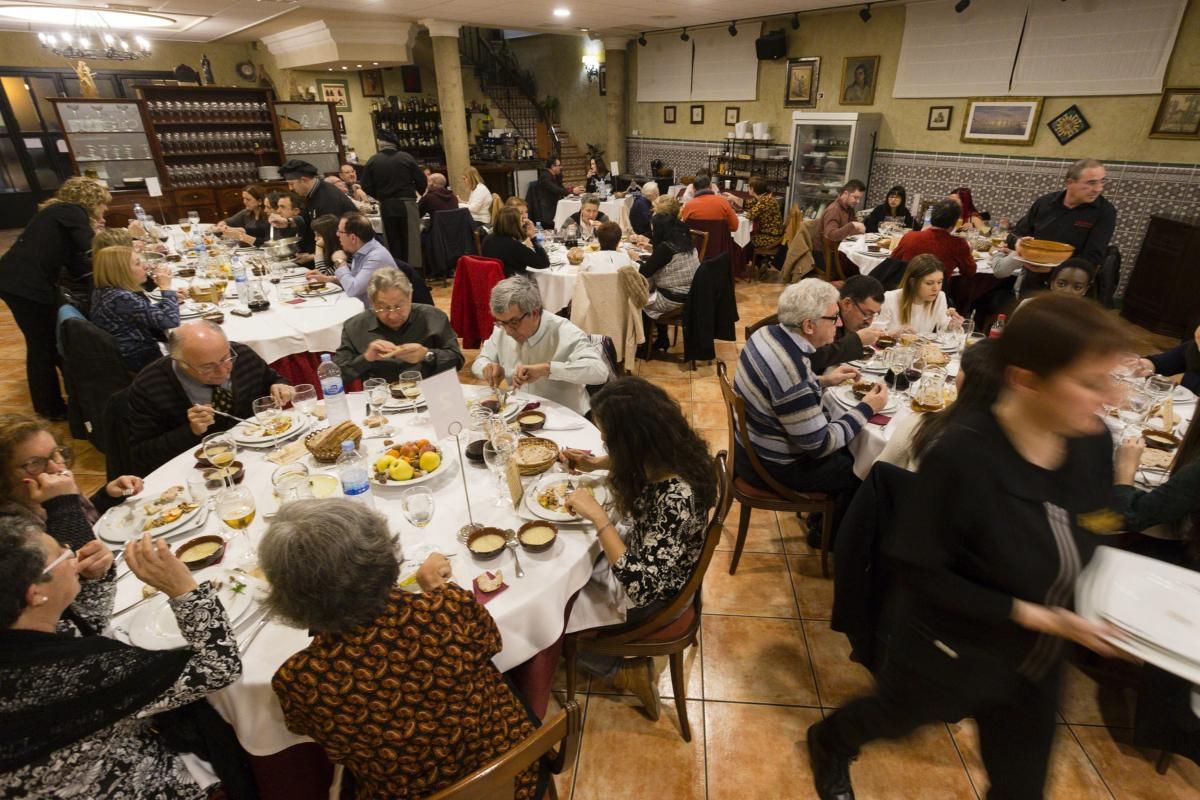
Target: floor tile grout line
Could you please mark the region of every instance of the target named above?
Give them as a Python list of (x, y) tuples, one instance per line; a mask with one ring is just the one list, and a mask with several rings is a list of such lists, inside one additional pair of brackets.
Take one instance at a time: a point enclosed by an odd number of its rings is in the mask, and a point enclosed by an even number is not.
[(968, 781), (977, 800), (982, 800), (982, 796), (979, 788), (975, 783), (974, 777), (973, 777), (953, 731), (950, 726), (950, 723), (943, 723), (943, 724), (962, 765)]
[[(1078, 746), (1111, 798), (1116, 798), (1116, 794), (1112, 789), (1099, 766), (1092, 757), (1088, 750), (1080, 740), (1073, 729), (1072, 725), (1065, 722), (1069, 733)], [(1112, 737), (1111, 731), (1108, 731), (1110, 737)]]
[[(823, 707), (821, 700), (821, 690), (813, 660), (813, 654), (801, 610), (796, 585), (796, 579), (793, 575), (789, 558), (785, 555), (783, 559), (791, 588), (800, 626), (801, 633), (804, 640), (809, 669), (817, 699), (818, 706)], [(776, 520), (778, 526), (778, 516)]]

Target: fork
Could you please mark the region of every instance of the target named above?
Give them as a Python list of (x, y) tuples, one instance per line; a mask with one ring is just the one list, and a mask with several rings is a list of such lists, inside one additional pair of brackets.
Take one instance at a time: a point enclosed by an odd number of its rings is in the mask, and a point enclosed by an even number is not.
[(267, 624), (269, 620), (264, 616), (253, 627), (243, 643), (239, 645), (238, 651), (240, 656), (244, 656), (247, 652), (257, 636)]

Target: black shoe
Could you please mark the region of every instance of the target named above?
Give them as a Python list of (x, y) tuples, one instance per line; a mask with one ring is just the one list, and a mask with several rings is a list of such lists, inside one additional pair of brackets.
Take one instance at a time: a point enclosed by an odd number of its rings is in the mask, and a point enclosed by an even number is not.
[(807, 735), (807, 743), (814, 784), (820, 800), (854, 800), (855, 796), (850, 780), (849, 766), (852, 759), (839, 757), (820, 740), (820, 730), (825, 722), (818, 722), (808, 728)]
[(821, 546), (822, 531), (823, 523), (823, 514), (820, 512), (812, 512), (808, 516), (805, 522), (806, 526), (806, 542), (811, 549), (819, 550)]

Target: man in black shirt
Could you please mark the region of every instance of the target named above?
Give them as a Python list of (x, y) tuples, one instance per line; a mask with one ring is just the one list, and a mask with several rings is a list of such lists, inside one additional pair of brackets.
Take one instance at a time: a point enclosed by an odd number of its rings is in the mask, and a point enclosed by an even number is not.
[(809, 358), (814, 374), (822, 374), (827, 368), (863, 358), (865, 345), (873, 345), (883, 333), (882, 329), (871, 326), (882, 307), (885, 289), (877, 279), (864, 275), (856, 275), (847, 279), (839, 291), (838, 305), (842, 323), (837, 329), (834, 341), (815, 350)]
[(563, 184), (561, 159), (555, 157), (547, 160), (544, 169), (540, 171), (538, 180), (528, 188), (526, 199), (530, 218), (553, 231), (557, 202), (568, 195), (581, 193), (581, 187), (566, 188)]
[[(1069, 244), (1075, 248), (1073, 255), (1084, 258), (1098, 267), (1103, 260), (1115, 227), (1117, 211), (1102, 195), (1107, 174), (1102, 163), (1094, 159), (1082, 159), (1073, 163), (1067, 171), (1064, 191), (1049, 193), (1036, 199), (1028, 211), (1017, 223), (1009, 239), (1009, 247), (1019, 247), (1020, 239), (1029, 237)], [(1022, 294), (1029, 292), (1031, 281), (1043, 286), (1047, 281), (1050, 269), (1026, 266), (1026, 276), (1022, 285)]]
[(427, 184), (426, 176), (412, 156), (398, 149), (398, 139), (390, 131), (378, 130), (376, 134), (377, 153), (369, 159), (362, 171), (361, 189), (379, 202), (386, 244), (394, 259), (417, 267), (421, 266), (419, 227), (420, 218), (416, 205), (417, 196), (425, 191)]
[(299, 250), (306, 254), (312, 254), (315, 250), (315, 235), (312, 229), (312, 221), (322, 215), (331, 214), (340, 218), (343, 214), (358, 211), (352, 201), (334, 186), (321, 180), (317, 168), (310, 163), (292, 158), (280, 168), (280, 175), (288, 181), (289, 188), (303, 200), (304, 207), (300, 217), (305, 224), (298, 224), (300, 240)]

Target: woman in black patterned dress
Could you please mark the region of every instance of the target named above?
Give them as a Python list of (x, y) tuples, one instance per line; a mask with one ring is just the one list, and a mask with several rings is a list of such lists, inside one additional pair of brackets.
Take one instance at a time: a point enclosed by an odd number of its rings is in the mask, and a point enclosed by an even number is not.
[(176, 753), (169, 751), (152, 729), (154, 714), (186, 705), (234, 682), (242, 668), (227, 618), (211, 584), (199, 585), (164, 542), (152, 542), (148, 536), (129, 545), (126, 558), (136, 577), (167, 595), (187, 647), (161, 651), (147, 651), (99, 635), (112, 618), (115, 586), (112, 554), (96, 539), (77, 552), (56, 540), (27, 518), (11, 516), (0, 519), (0, 798), (166, 798), (196, 800), (207, 796), (207, 788), (197, 783)]
[[(613, 593), (631, 623), (646, 618), (670, 604), (692, 575), (702, 552), (708, 512), (716, 500), (716, 478), (706, 442), (691, 428), (677, 403), (662, 389), (639, 377), (625, 377), (609, 383), (592, 397), (592, 416), (602, 435), (608, 455), (600, 457), (581, 450), (565, 449), (563, 459), (568, 467), (583, 472), (606, 468), (620, 521), (615, 523), (587, 489), (578, 489), (566, 499), (571, 508), (594, 525), (611, 571)], [(650, 659), (608, 659), (584, 658), (579, 661), (588, 670), (634, 691), (654, 718), (658, 710)]]

